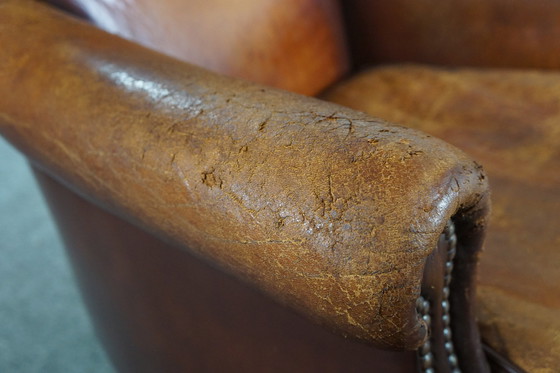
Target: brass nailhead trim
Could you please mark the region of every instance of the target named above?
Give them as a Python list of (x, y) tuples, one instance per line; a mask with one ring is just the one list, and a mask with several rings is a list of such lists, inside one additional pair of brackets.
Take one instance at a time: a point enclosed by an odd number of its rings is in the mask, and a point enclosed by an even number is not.
[[(442, 319), (444, 327), (443, 332), (444, 344), (450, 369), (452, 373), (461, 373), (458, 364), (458, 360), (454, 350), (452, 335), (450, 324), (451, 323), (449, 298), (450, 292), (449, 286), (452, 279), (453, 263), (456, 254), (457, 238), (454, 223), (450, 220), (447, 225), (444, 232), (445, 238), (449, 246), (445, 265), (444, 286), (442, 291), (443, 295), (442, 305)], [(418, 349), (418, 355), (420, 363), (420, 371), (423, 373), (435, 373), (434, 366), (434, 357), (431, 348), (430, 338)], [(417, 310), (427, 325), (429, 332), (431, 332), (430, 302), (421, 296), (417, 299)]]

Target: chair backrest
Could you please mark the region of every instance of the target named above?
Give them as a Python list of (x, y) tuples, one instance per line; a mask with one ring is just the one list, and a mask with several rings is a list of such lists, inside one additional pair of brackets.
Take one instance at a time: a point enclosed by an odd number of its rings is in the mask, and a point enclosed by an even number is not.
[(393, 63), (422, 63), (453, 66), (474, 66), (552, 69), (560, 68), (560, 2), (553, 0), (528, 1), (524, 0), (449, 0), (436, 2), (429, 0), (393, 0), (389, 1), (345, 0), (343, 4), (348, 34), (354, 63), (359, 66)]
[(51, 3), (87, 18), (101, 28), (159, 51), (220, 73), (308, 95), (316, 94), (340, 78), (347, 70), (349, 63), (341, 15), (336, 0), (198, 0), (190, 1), (176, 0), (154, 1), (150, 0), (118, 1), (86, 0), (47, 0)]
[(43, 0), (89, 19), (99, 27), (162, 52), (220, 73), (309, 95), (315, 95), (341, 78), (349, 69), (351, 63), (357, 68), (386, 63), (424, 63), (457, 66), (481, 66), (527, 68), (559, 68), (560, 62), (560, 3), (553, 0), (532, 1), (518, 0), (449, 0), (435, 5), (430, 0), (371, 1), (367, 0), (242, 0), (233, 2), (225, 0), (167, 0), (161, 1), (139, 0)]

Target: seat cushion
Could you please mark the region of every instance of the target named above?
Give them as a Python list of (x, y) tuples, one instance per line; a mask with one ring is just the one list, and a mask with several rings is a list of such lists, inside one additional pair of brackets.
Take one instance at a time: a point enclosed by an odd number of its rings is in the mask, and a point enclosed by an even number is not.
[(446, 70), (420, 66), (397, 66), (373, 69), (342, 83), (325, 94), (326, 99), (432, 134), (460, 147), (481, 163), (489, 174), (493, 203), (493, 212), (479, 271), (478, 300), (478, 314), (483, 340), (521, 367), (532, 372), (554, 372), (560, 363), (560, 238), (560, 74), (551, 72), (492, 70)]

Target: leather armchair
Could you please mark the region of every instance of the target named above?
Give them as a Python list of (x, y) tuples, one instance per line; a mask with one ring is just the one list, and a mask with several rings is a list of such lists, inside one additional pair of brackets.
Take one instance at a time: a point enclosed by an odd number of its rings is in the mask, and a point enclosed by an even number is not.
[[(308, 371), (448, 371), (483, 372), (488, 370), (476, 324), (475, 273), (489, 214), (488, 179), (481, 166), (455, 147), (422, 132), (390, 123), (342, 106), (213, 73), (141, 47), (36, 2), (0, 1), (0, 128), (6, 137), (30, 158), (63, 235), (97, 328), (116, 366), (123, 371), (303, 370)], [(315, 48), (328, 59), (303, 53), (318, 43), (304, 44), (280, 60), (276, 77), (267, 58), (255, 58), (255, 68), (247, 67), (247, 56), (256, 56), (250, 42), (231, 52), (200, 52), (172, 43), (160, 45), (163, 51), (198, 62), (220, 72), (312, 95), (338, 80), (349, 67), (340, 20), (333, 2), (319, 2), (310, 26), (301, 26), (313, 41), (315, 29), (329, 48)], [(373, 73), (330, 89), (323, 98), (399, 122), (407, 123), (446, 138), (448, 125), (463, 128), (465, 110), (455, 104), (414, 107), (443, 72), (399, 67)], [(454, 94), (451, 103), (472, 101), (480, 107), (480, 118), (494, 118), (475, 95), (491, 86), (493, 80), (460, 71), (455, 78), (474, 88)], [(531, 368), (523, 353), (508, 354), (493, 336), (508, 333), (508, 323), (488, 322), (489, 317), (480, 321), (488, 342), (506, 358)], [(556, 176), (541, 179), (552, 209), (558, 201)], [(553, 150), (541, 153), (539, 167), (557, 168)], [(488, 347), (492, 365), (517, 369)], [(552, 232), (541, 240), (540, 253), (547, 254), (556, 233)], [(496, 75), (518, 87), (527, 75)], [(297, 56), (293, 66), (311, 71), (302, 78), (292, 73), (289, 56)], [(555, 145), (558, 137), (553, 127), (538, 128)], [(413, 81), (419, 85), (417, 96), (398, 90)], [(57, 4), (88, 14), (83, 2)], [(165, 28), (154, 28), (152, 46), (158, 46)], [(127, 36), (150, 45), (136, 27)], [(501, 260), (503, 243), (498, 242), (498, 252), (489, 258)], [(558, 271), (546, 269), (546, 278), (558, 278)], [(484, 287), (487, 300), (500, 293)], [(524, 191), (509, 190), (505, 197), (515, 198)], [(503, 185), (519, 182), (505, 173)], [(221, 47), (232, 41), (218, 38), (213, 43)], [(259, 52), (266, 57), (278, 51), (274, 48)], [(493, 170), (497, 160), (483, 156)], [(495, 278), (483, 273), (483, 286)], [(554, 343), (537, 332), (538, 341)], [(455, 122), (440, 118), (456, 113)], [(504, 87), (501, 98), (512, 94)], [(494, 312), (488, 300), (482, 306)], [(528, 309), (517, 308), (521, 317)]]

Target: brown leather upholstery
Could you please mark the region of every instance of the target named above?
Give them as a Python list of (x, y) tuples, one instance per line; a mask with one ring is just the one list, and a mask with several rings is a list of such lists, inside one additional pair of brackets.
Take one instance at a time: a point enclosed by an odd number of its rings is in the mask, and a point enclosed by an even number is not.
[(316, 94), (339, 79), (348, 70), (349, 62), (345, 36), (338, 6), (335, 0), (161, 0), (137, 0), (115, 1), (83, 0), (50, 0), (48, 1), (83, 16), (101, 28), (156, 50), (219, 73), (308, 95)]
[(202, 262), (186, 251), (165, 243), (146, 232), (99, 208), (73, 193), (40, 171), (36, 172), (60, 227), (79, 282), (99, 334), (118, 370), (124, 372), (287, 372), (382, 372), (407, 373), (416, 371), (416, 352), (390, 351), (377, 349), (365, 344), (342, 338), (312, 323), (229, 275)]
[[(298, 311), (342, 335), (383, 347), (413, 349), (426, 342), (428, 319), (422, 319), (415, 307), (420, 292), (432, 303), (431, 346), (437, 371), (448, 371), (455, 356), (446, 352), (445, 335), (451, 332), (461, 370), (480, 373), (487, 369), (474, 320), (474, 275), (488, 210), (487, 181), (479, 166), (456, 149), (437, 139), (331, 104), (220, 76), (163, 56), (64, 17), (34, 2), (5, 0), (0, 2), (0, 130), (35, 162), (62, 228), (95, 317), (116, 363), (124, 370), (168, 371), (194, 365), (203, 370), (250, 366), (252, 370), (278, 360), (277, 370), (370, 367), (383, 371), (402, 371), (423, 365), (410, 352), (388, 353), (364, 346), (332, 336), (320, 338), (322, 331), (220, 272), (225, 270), (273, 299)], [(450, 141), (472, 139), (459, 145), (491, 165), (500, 195), (497, 247), (521, 247), (522, 240), (538, 240), (536, 268), (522, 279), (528, 284), (536, 270), (546, 269), (542, 289), (555, 291), (557, 273), (549, 266), (551, 242), (558, 239), (553, 230), (534, 238), (556, 208), (558, 180), (543, 171), (558, 166), (544, 144), (558, 145), (557, 131), (550, 124), (530, 125), (516, 133), (500, 121), (529, 117), (554, 118), (544, 103), (552, 96), (542, 79), (527, 75), (462, 73), (450, 83), (438, 77), (449, 75), (396, 68), (383, 76), (373, 89), (360, 78), (330, 97), (363, 110), (378, 101), (388, 117), (444, 134)], [(154, 48), (223, 73), (308, 94), (316, 93), (345, 73), (348, 62), (338, 11), (333, 1), (249, 1), (232, 8), (218, 2), (136, 1), (134, 7), (94, 1), (56, 1), (100, 26)], [(538, 370), (553, 367), (555, 329), (539, 332), (552, 311), (541, 307), (545, 295), (510, 279), (526, 268), (524, 252), (499, 249), (482, 276), (480, 313), (486, 339), (492, 346), (525, 367), (532, 367), (528, 353), (539, 356)], [(353, 37), (366, 51), (363, 61), (391, 60), (394, 42), (391, 26), (378, 21), (402, 2), (409, 12), (396, 12), (395, 19), (406, 30), (408, 17), (423, 19), (424, 2), (412, 5), (402, 1), (386, 4), (350, 2), (346, 15), (360, 22), (350, 22), (351, 30), (378, 30), (364, 39)], [(449, 63), (501, 64), (512, 60), (506, 36), (515, 34), (524, 20), (519, 16), (505, 32), (490, 40), (507, 47), (497, 54), (474, 52)], [(537, 27), (536, 43), (523, 43), (526, 65), (548, 67), (548, 54), (532, 53), (550, 35)], [(440, 236), (451, 216), (457, 228), (458, 244), (455, 263), (444, 261), (451, 244)], [(249, 333), (236, 343), (222, 343), (223, 361), (213, 361), (212, 334), (233, 341), (240, 329)], [(438, 63), (448, 63), (448, 55), (432, 53), (440, 45), (419, 25), (418, 36), (433, 43), (421, 48)], [(538, 99), (519, 112), (507, 98), (512, 90), (520, 97), (538, 91)], [(451, 267), (451, 329), (445, 329), (444, 298)], [(504, 5), (497, 0), (486, 6), (474, 1), (468, 9), (490, 14)], [(260, 306), (274, 315), (279, 326), (263, 327)], [(187, 249), (217, 268), (211, 270), (173, 246)], [(201, 297), (200, 282), (210, 286), (219, 298)], [(330, 356), (321, 361), (316, 339), (327, 338), (321, 345)], [(543, 206), (517, 221), (526, 205)], [(424, 58), (410, 45), (404, 58)], [(480, 17), (465, 12), (462, 21), (469, 25)], [(502, 132), (521, 145), (512, 152)], [(513, 227), (529, 227), (524, 235), (510, 235)], [(353, 364), (339, 365), (347, 353), (357, 358)], [(485, 141), (500, 150), (501, 158), (489, 153)], [(283, 354), (300, 356), (300, 361), (281, 362)], [(75, 219), (81, 210), (95, 226)], [(228, 299), (233, 310), (222, 313), (219, 306)], [(534, 345), (510, 344), (523, 337)], [(245, 299), (242, 305), (234, 305), (233, 294)], [(437, 14), (449, 14), (454, 9), (443, 6)], [(343, 101), (347, 94), (355, 94), (360, 100)], [(163, 330), (165, 320), (179, 329)], [(90, 200), (84, 202), (66, 187)], [(510, 14), (523, 14), (521, 5)], [(533, 313), (542, 317), (524, 322)], [(105, 269), (108, 256), (115, 264)], [(534, 12), (544, 16), (545, 5)], [(557, 307), (547, 299), (544, 307)], [(263, 19), (261, 9), (271, 10)], [(468, 136), (457, 134), (467, 128)]]
[(530, 372), (555, 372), (560, 365), (560, 266), (560, 219), (560, 133), (558, 125), (560, 118), (560, 74), (553, 72), (482, 70), (441, 70), (420, 66), (380, 67), (359, 75), (335, 88), (325, 96), (329, 100), (433, 134), (461, 147), (483, 164), (488, 171), (493, 192), (493, 213), (481, 263), (478, 296), (479, 300), (478, 315), (484, 340), (497, 350)]
[(555, 69), (560, 68), (560, 2), (553, 0), (447, 0), (443, 1), (421, 0), (394, 0), (388, 1), (344, 0), (344, 9), (348, 28), (349, 40), (355, 64), (363, 67), (381, 63), (428, 63), (436, 65)]
[[(345, 335), (393, 348), (417, 348), (427, 336), (425, 323), (417, 317), (415, 305), (426, 260), (451, 215), (465, 231), (461, 241), (469, 256), (477, 255), (487, 210), (486, 181), (479, 166), (449, 145), (401, 127), (395, 127), (341, 107), (299, 96), (224, 78), (165, 57), (40, 7), (8, 2), (3, 6), (1, 39), (5, 55), (1, 83), (3, 133), (36, 162), (91, 199), (189, 248), (245, 279), (282, 302), (287, 303)], [(27, 96), (37, 103), (31, 108), (19, 99)], [(40, 47), (49, 45), (48, 56)], [(70, 31), (74, 38), (64, 38)]]

